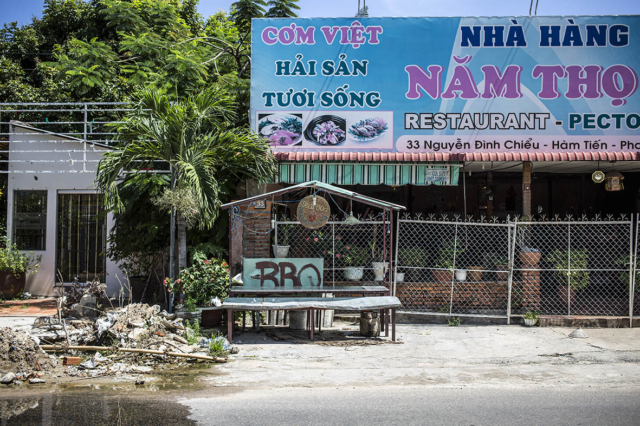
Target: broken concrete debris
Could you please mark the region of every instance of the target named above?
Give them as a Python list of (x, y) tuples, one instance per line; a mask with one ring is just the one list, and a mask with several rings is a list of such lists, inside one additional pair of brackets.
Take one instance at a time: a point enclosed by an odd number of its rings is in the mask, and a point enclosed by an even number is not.
[[(82, 377), (95, 377), (112, 374), (149, 372), (164, 365), (184, 364), (189, 361), (201, 361), (226, 362), (225, 358), (210, 355), (210, 348), (214, 344), (227, 352), (233, 349), (224, 337), (215, 337), (211, 339), (194, 334), (190, 328), (185, 328), (181, 319), (164, 311), (157, 305), (133, 304), (102, 313), (92, 307), (91, 298), (83, 296), (74, 308), (63, 310), (67, 317), (61, 318), (57, 316), (36, 318), (30, 333), (9, 328), (0, 329), (0, 375), (3, 385), (27, 380), (31, 383), (44, 383), (43, 374), (60, 377), (65, 374)], [(92, 316), (88, 310), (100, 315)]]

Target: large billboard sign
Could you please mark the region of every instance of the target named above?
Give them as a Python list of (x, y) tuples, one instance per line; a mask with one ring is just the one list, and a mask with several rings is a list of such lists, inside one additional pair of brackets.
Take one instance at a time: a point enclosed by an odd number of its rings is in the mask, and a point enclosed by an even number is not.
[(637, 91), (640, 66), (640, 16), (566, 16), (560, 17), (266, 19), (254, 19), (252, 33), (251, 121), (254, 130), (270, 141), (275, 151), (363, 151), (423, 153), (502, 152), (640, 152), (640, 95)]

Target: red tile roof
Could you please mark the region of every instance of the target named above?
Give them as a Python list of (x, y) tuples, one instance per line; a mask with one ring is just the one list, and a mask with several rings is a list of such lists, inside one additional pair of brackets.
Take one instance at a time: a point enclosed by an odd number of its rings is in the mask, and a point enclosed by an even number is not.
[(281, 161), (294, 161), (299, 162), (322, 161), (377, 162), (410, 162), (477, 161), (519, 161), (546, 162), (571, 161), (640, 161), (640, 153), (634, 152), (612, 152), (608, 153), (598, 152), (576, 153), (407, 153), (385, 152), (280, 152), (275, 153), (276, 158)]

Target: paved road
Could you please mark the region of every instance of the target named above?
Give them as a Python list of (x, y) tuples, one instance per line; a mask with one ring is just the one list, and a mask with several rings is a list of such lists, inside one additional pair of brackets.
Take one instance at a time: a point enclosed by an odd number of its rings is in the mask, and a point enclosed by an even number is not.
[(218, 397), (180, 400), (193, 411), (189, 418), (203, 425), (216, 424), (250, 425), (315, 424), (355, 425), (387, 424), (413, 425), (638, 425), (640, 421), (640, 388), (610, 388), (603, 390), (592, 388), (554, 388), (536, 387), (524, 389), (500, 388), (464, 388), (458, 389), (427, 387), (393, 387), (379, 386), (367, 388), (356, 387), (342, 388), (299, 388), (267, 389), (233, 392)]

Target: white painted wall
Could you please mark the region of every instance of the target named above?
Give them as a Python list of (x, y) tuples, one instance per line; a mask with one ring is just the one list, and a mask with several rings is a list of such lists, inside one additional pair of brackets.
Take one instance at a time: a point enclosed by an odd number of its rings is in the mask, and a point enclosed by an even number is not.
[[(70, 152), (84, 150), (84, 142), (61, 136), (37, 129), (15, 124), (11, 128), (9, 148), (9, 170), (7, 190), (7, 235), (11, 240), (13, 229), (13, 196), (15, 190), (47, 190), (46, 242), (44, 251), (34, 251), (34, 255), (42, 255), (39, 272), (27, 278), (25, 290), (35, 295), (52, 295), (55, 279), (55, 253), (57, 229), (57, 201), (59, 192), (95, 193), (94, 181), (97, 162), (82, 162), (86, 155), (87, 160), (99, 160), (101, 155), (107, 148), (86, 144), (87, 152)], [(107, 294), (112, 297), (120, 291), (120, 285), (116, 275), (122, 280), (125, 275), (114, 261), (107, 259), (106, 264), (107, 279)], [(111, 213), (107, 216), (107, 233), (112, 228), (114, 219)], [(33, 162), (37, 160), (54, 160), (57, 162)], [(55, 171), (64, 173), (51, 173)]]

